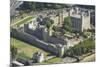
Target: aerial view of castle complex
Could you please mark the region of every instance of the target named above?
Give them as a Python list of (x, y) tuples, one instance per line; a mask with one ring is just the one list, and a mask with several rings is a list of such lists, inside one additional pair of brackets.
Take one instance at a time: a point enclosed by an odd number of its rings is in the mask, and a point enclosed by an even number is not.
[(95, 60), (95, 6), (93, 5), (89, 5), (73, 4), (69, 4), (53, 3), (26, 1), (22, 1), (10, 0), (10, 49), (11, 65), (14, 66), (24, 66), (48, 64), (60, 64), (65, 63), (63, 64), (73, 63), (92, 62), (96, 61)]

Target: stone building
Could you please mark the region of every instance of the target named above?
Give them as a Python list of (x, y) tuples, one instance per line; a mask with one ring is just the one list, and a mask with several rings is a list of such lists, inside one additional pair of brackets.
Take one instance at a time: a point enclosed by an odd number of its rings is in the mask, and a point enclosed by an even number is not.
[(32, 21), (29, 22), (28, 25), (29, 23), (29, 28), (35, 30), (37, 27), (38, 29), (38, 21), (37, 23), (36, 18), (33, 18)]
[(95, 27), (95, 11), (92, 11), (90, 15), (90, 20), (91, 24)]
[(63, 22), (63, 11), (62, 11), (58, 13), (58, 18), (59, 16), (58, 21), (59, 25), (62, 26)]
[[(92, 17), (90, 16), (90, 14), (91, 13), (90, 10), (87, 9), (84, 9), (84, 8), (79, 8), (79, 7), (72, 7), (72, 8), (70, 8), (70, 10), (68, 12), (67, 9), (63, 9), (61, 10), (61, 9), (57, 10), (57, 16), (55, 17), (54, 16), (51, 16), (49, 18), (53, 19), (55, 22), (54, 24), (55, 26), (60, 26), (61, 27), (64, 21), (64, 18), (70, 16), (71, 19), (72, 29), (73, 29), (73, 31), (83, 32), (84, 30), (91, 29), (91, 27), (90, 27), (90, 19), (95, 17), (93, 16)], [(91, 18), (90, 17), (91, 17)]]
[(32, 59), (33, 59), (33, 63), (40, 63), (44, 61), (45, 59), (44, 58), (44, 54), (40, 52), (36, 52), (35, 54), (34, 52)]
[[(49, 35), (49, 33), (47, 29), (44, 24), (46, 24), (44, 23), (48, 20), (46, 19), (51, 19), (52, 15), (50, 18), (46, 18), (41, 16), (39, 18), (35, 19), (33, 19), (33, 21), (29, 23), (23, 25), (23, 33), (21, 30), (15, 29), (11, 30), (14, 32), (11, 32), (13, 37), (19, 38), (19, 39), (34, 45), (35, 46), (40, 48), (46, 51), (52, 52), (54, 54), (60, 56), (58, 57), (63, 57), (65, 49), (66, 45), (65, 47), (66, 44), (68, 48), (70, 46), (70, 42), (66, 39), (64, 40), (63, 36), (61, 39), (61, 36), (54, 37)], [(55, 17), (55, 19), (52, 18), (54, 21), (54, 25), (57, 21), (58, 25), (60, 24), (61, 26), (63, 23), (64, 17), (70, 16), (72, 25), (73, 31), (83, 32), (85, 30), (90, 29), (90, 14), (89, 10), (82, 10), (79, 8), (72, 8), (69, 12), (65, 13), (67, 12), (63, 12), (59, 13), (59, 15)], [(37, 52), (36, 54), (33, 54), (33, 59), (34, 61), (32, 62), (40, 62), (44, 61), (44, 54), (42, 53)], [(52, 33), (52, 32), (53, 31), (49, 32)]]
[(85, 9), (83, 10), (77, 7), (73, 8), (70, 10), (70, 16), (72, 24), (72, 27), (73, 31), (83, 32), (85, 30), (90, 29), (90, 11)]

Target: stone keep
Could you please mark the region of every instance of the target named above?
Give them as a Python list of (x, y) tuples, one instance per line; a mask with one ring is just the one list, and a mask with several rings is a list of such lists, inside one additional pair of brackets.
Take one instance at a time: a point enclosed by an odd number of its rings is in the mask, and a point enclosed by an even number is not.
[(90, 11), (89, 10), (85, 10), (85, 8), (83, 12), (82, 10), (78, 8), (74, 9), (72, 8), (70, 11), (70, 16), (72, 24), (72, 27), (73, 31), (84, 32), (82, 31), (90, 29)]

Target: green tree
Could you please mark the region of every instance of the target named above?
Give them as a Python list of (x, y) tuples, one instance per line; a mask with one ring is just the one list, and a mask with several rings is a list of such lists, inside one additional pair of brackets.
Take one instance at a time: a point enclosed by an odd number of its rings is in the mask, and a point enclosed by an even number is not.
[(50, 21), (49, 20), (46, 24), (46, 27), (49, 29), (51, 26), (52, 25)]
[(53, 24), (54, 24), (54, 20), (50, 19), (50, 23)]
[(68, 51), (71, 56), (73, 55), (77, 55), (77, 56), (87, 53), (91, 52), (90, 51), (95, 49), (95, 41), (90, 38), (91, 39), (84, 40), (86, 41), (81, 42), (73, 47), (69, 48), (66, 52), (66, 56), (68, 53)]
[(59, 28), (55, 26), (54, 25), (52, 29), (55, 31), (59, 30), (57, 29)]
[(12, 58), (12, 59), (16, 59), (18, 51), (16, 47), (12, 45), (11, 46), (11, 50), (10, 50)]
[(28, 11), (35, 11), (36, 9), (36, 3), (34, 2), (24, 2), (19, 8), (21, 10), (26, 11), (30, 10)]
[(49, 29), (53, 24), (54, 22), (55, 21), (51, 19), (46, 22), (46, 27)]
[(64, 29), (67, 31), (72, 32), (72, 28), (71, 19), (68, 15), (68, 17), (65, 17), (64, 20)]

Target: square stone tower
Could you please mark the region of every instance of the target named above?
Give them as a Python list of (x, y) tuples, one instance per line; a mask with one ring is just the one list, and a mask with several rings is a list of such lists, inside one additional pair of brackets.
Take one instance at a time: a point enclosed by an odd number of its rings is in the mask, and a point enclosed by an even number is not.
[(86, 9), (75, 7), (76, 8), (72, 8), (70, 11), (70, 15), (72, 26), (73, 31), (84, 32), (82, 31), (90, 29), (90, 11)]

